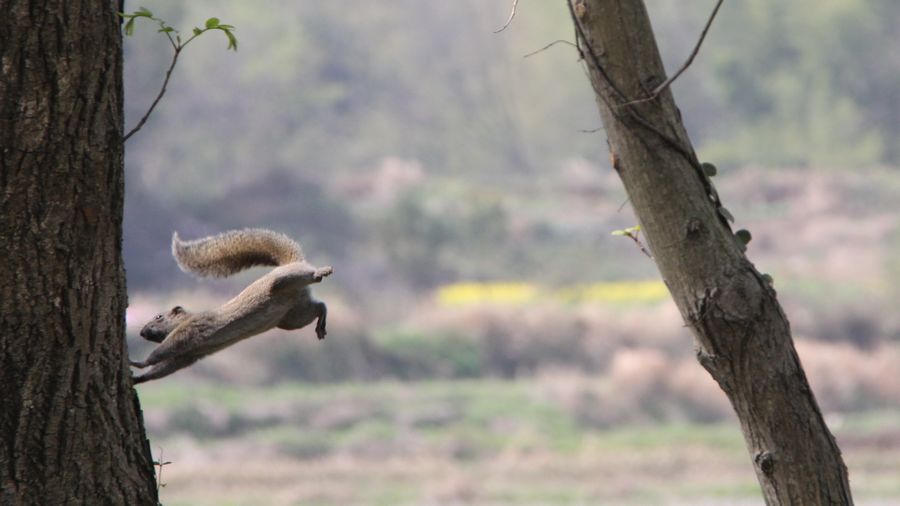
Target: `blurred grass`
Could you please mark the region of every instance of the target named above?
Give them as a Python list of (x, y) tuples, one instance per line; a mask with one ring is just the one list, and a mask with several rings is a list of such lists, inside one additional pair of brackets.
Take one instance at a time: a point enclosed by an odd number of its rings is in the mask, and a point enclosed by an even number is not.
[[(689, 504), (752, 504), (760, 498), (757, 485), (737, 424), (732, 420), (710, 424), (670, 423), (621, 424), (607, 429), (583, 423), (567, 404), (547, 393), (540, 378), (519, 381), (483, 380), (351, 383), (320, 385), (301, 383), (281, 384), (270, 387), (226, 387), (204, 383), (157, 382), (141, 386), (140, 393), (153, 448), (162, 447), (173, 464), (165, 470), (164, 504), (392, 504)], [(900, 443), (900, 410), (883, 410), (829, 418), (847, 460), (859, 504), (900, 500), (896, 451)], [(185, 426), (185, 417), (195, 422)]]

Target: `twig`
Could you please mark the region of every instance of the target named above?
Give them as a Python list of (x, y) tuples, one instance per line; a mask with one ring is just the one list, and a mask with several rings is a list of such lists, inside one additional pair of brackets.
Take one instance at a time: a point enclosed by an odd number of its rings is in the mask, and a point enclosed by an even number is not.
[(157, 474), (157, 497), (159, 496), (161, 487), (166, 486), (162, 482), (162, 476), (163, 466), (171, 464), (171, 461), (163, 461), (163, 449), (161, 446), (159, 449), (159, 460), (153, 464), (160, 469)]
[(206, 20), (204, 28), (194, 27), (192, 31), (192, 35), (183, 42), (178, 31), (171, 27), (162, 19), (153, 16), (151, 12), (142, 6), (138, 11), (130, 14), (120, 12), (121, 17), (128, 20), (124, 25), (125, 35), (132, 35), (135, 22), (137, 18), (146, 18), (156, 22), (160, 27), (158, 32), (165, 35), (173, 49), (173, 57), (170, 65), (166, 72), (165, 78), (160, 91), (146, 112), (135, 127), (122, 137), (124, 143), (144, 125), (165, 93), (173, 71), (176, 65), (181, 51), (197, 37), (210, 30), (221, 30), (228, 39), (227, 49), (237, 50), (237, 40), (233, 33), (235, 26), (221, 23), (218, 18), (213, 17)]
[(566, 40), (558, 39), (546, 45), (539, 49), (524, 55), (523, 54), (523, 58), (527, 58), (534, 55), (546, 50), (555, 45), (560, 43), (567, 44), (576, 48), (577, 50), (577, 45), (571, 42)]
[(604, 127), (600, 127), (592, 129), (580, 129), (579, 132), (582, 133), (586, 133), (590, 134), (591, 133), (595, 133), (604, 130)]
[(627, 102), (621, 106), (626, 106), (649, 101), (654, 100), (678, 78), (692, 63), (698, 53), (701, 46), (724, 0), (718, 0), (702, 31), (698, 40), (688, 58), (676, 72), (662, 83), (656, 87), (648, 97)]
[[(621, 114), (621, 103), (612, 103), (594, 86), (594, 80), (590, 78), (589, 71), (589, 79), (598, 97), (602, 100), (613, 116), (621, 122), (627, 128), (632, 129), (625, 120), (626, 116), (652, 132), (670, 147), (683, 155), (688, 162), (699, 170), (699, 164), (691, 151), (682, 146), (678, 139), (672, 138), (639, 114), (635, 108), (626, 109), (627, 116)], [(575, 29), (578, 47), (583, 60), (586, 52), (581, 47), (582, 43), (593, 66), (604, 80), (606, 84), (614, 93), (615, 98), (624, 102), (628, 98), (611, 78), (602, 65), (598, 56), (589, 42), (571, 0), (566, 0)]]
[(642, 242), (640, 241), (639, 236), (641, 228), (639, 224), (635, 226), (620, 230), (613, 231), (611, 235), (618, 236), (622, 236), (627, 237), (630, 239), (640, 248), (641, 252), (651, 259), (653, 258), (649, 251), (645, 248)]
[(649, 252), (644, 246), (638, 237), (639, 231), (634, 233), (626, 230), (624, 236), (628, 237), (634, 241), (636, 245), (641, 249), (639, 250), (649, 258), (653, 260), (653, 256)]
[(500, 28), (494, 31), (494, 33), (499, 33), (506, 29), (509, 26), (516, 14), (517, 5), (519, 0), (513, 0), (511, 11), (508, 19), (504, 25)]
[(173, 43), (174, 53), (172, 61), (166, 73), (163, 84), (159, 93), (146, 112), (135, 127), (126, 134), (123, 138), (123, 142), (126, 141), (144, 125), (155, 108), (165, 93), (172, 73), (176, 65), (177, 60), (184, 45), (178, 46)]

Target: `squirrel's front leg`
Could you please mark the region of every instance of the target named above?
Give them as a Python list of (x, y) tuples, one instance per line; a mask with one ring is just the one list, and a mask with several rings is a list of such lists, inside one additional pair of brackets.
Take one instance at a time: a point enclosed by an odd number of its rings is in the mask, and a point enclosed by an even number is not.
[(133, 378), (133, 383), (137, 384), (167, 376), (181, 369), (189, 366), (196, 362), (201, 357), (191, 356), (186, 357), (176, 357), (162, 361), (156, 364), (147, 372)]

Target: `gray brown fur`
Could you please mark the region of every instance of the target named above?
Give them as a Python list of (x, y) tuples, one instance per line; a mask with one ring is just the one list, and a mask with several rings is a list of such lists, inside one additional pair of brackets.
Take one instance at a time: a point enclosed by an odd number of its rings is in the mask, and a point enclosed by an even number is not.
[(332, 267), (316, 268), (305, 261), (299, 245), (285, 235), (261, 229), (245, 229), (187, 242), (181, 241), (176, 233), (173, 237), (172, 252), (183, 271), (206, 276), (226, 276), (256, 265), (278, 265), (275, 269), (256, 280), (235, 297), (217, 309), (192, 314), (177, 306), (168, 313), (158, 315), (142, 329), (141, 336), (155, 341), (165, 334), (160, 345), (142, 362), (131, 361), (131, 365), (141, 368), (152, 366), (148, 372), (134, 378), (135, 384), (166, 376), (232, 344), (276, 327), (288, 330), (299, 329), (317, 320), (316, 333), (320, 340), (326, 336), (327, 305), (312, 297), (309, 287), (332, 273)]
[(305, 261), (302, 249), (294, 240), (283, 234), (263, 229), (245, 229), (236, 231), (230, 231), (214, 236), (191, 241), (181, 241), (176, 231), (173, 235), (172, 253), (180, 268), (185, 272), (196, 274), (201, 276), (226, 277), (253, 266), (278, 266)]
[(162, 342), (169, 333), (182, 322), (192, 315), (179, 306), (175, 306), (167, 313), (162, 313), (158, 314), (140, 330), (140, 336), (146, 339), (157, 343)]

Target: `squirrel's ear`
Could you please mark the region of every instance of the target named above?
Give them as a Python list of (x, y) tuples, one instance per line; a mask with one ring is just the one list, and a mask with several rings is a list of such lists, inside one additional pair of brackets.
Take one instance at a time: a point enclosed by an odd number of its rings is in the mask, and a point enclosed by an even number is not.
[(184, 309), (180, 306), (176, 306), (172, 308), (171, 313), (174, 314), (180, 314), (184, 312)]

